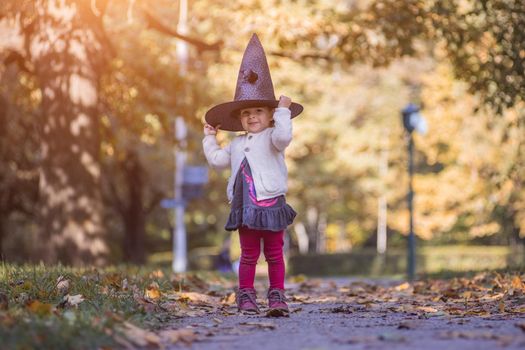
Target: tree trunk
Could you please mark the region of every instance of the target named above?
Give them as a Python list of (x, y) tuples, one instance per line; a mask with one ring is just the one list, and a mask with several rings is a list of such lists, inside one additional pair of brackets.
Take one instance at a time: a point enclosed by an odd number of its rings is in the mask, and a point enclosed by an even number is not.
[(4, 259), (3, 246), (3, 242), (5, 235), (5, 225), (6, 219), (3, 214), (4, 213), (0, 213), (0, 261), (3, 261)]
[(317, 225), (317, 241), (316, 252), (319, 253), (325, 253), (326, 251), (326, 235), (327, 221), (327, 217), (326, 213), (321, 213), (319, 217)]
[(306, 223), (305, 228), (309, 238), (308, 251), (310, 253), (318, 253), (318, 242), (319, 238), (318, 231), (319, 213), (318, 209), (314, 206), (308, 206), (306, 212)]
[(49, 263), (62, 262), (67, 264), (104, 263), (108, 252), (104, 238), (103, 211), (100, 183), (98, 105), (98, 76), (104, 60), (104, 46), (100, 36), (100, 18), (96, 17), (87, 1), (52, 1), (42, 0), (35, 3), (37, 14), (28, 44), (30, 55), (42, 92), (40, 130), (41, 134), (41, 172), (39, 187), (41, 198), (39, 219), (43, 248), (41, 259)]
[[(6, 218), (9, 212), (9, 208), (6, 207), (8, 192), (2, 187), (5, 182), (3, 178), (4, 174), (0, 172), (0, 260), (3, 260), (3, 242), (5, 235), (4, 227)], [(0, 125), (3, 125), (0, 128), (0, 168), (2, 171), (4, 167), (7, 160), (4, 154), (7, 145), (3, 144), (6, 137), (6, 130), (5, 125), (7, 125), (6, 111), (7, 109), (7, 103), (2, 95), (0, 95)], [(0, 73), (0, 78), (1, 78), (1, 71)], [(2, 80), (0, 79), (0, 83)]]
[(144, 174), (137, 155), (132, 150), (128, 154), (124, 164), (124, 171), (126, 179), (126, 183), (128, 192), (128, 201), (123, 220), (125, 228), (125, 234), (123, 244), (124, 257), (127, 261), (140, 264), (145, 262), (145, 218), (143, 198)]

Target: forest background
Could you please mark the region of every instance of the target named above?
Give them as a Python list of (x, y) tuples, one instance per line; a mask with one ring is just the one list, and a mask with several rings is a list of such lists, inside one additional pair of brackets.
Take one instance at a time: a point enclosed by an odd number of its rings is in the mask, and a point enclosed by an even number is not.
[[(449, 244), (522, 247), (525, 241), (525, 115), (524, 46), (525, 5), (518, 0), (376, 1), (357, 0), (189, 1), (189, 34), (178, 33), (179, 1), (160, 0), (116, 0), (22, 1), (6, 0), (0, 4), (0, 248), (2, 259), (15, 262), (40, 261), (70, 264), (143, 263), (171, 249), (172, 214), (158, 204), (173, 194), (174, 117), (183, 115), (188, 125), (188, 164), (205, 164), (201, 146), (203, 114), (211, 105), (232, 99), (242, 53), (251, 35), (256, 32), (265, 47), (277, 95), (285, 94), (306, 107), (302, 115), (294, 121), (294, 140), (286, 154), (290, 175), (288, 200), (299, 214), (290, 230), (289, 253), (346, 253), (375, 246), (379, 198), (387, 199), (388, 249), (405, 247), (408, 224), (406, 197), (408, 184), (406, 138), (399, 112), (410, 102), (420, 105), (430, 128), (426, 135), (415, 135), (415, 220), (418, 245), (433, 247)], [(214, 255), (228, 234), (222, 229), (229, 209), (224, 188), (228, 174), (212, 171), (203, 197), (191, 201), (185, 211), (190, 253), (208, 247)], [(179, 39), (189, 43), (190, 59), (187, 74), (181, 74), (176, 49)], [(221, 133), (223, 143), (233, 135)]]

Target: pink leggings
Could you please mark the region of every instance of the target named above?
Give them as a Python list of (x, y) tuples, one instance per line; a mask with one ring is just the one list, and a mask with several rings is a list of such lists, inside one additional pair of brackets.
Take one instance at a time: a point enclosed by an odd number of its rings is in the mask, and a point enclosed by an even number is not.
[(239, 229), (241, 250), (241, 254), (239, 270), (239, 288), (253, 288), (257, 261), (259, 257), (261, 249), (260, 241), (263, 240), (264, 244), (264, 253), (268, 266), (268, 272), (270, 284), (270, 288), (275, 288), (284, 289), (285, 266), (283, 255), (283, 243), (284, 231), (275, 232), (271, 231), (251, 229), (243, 226)]

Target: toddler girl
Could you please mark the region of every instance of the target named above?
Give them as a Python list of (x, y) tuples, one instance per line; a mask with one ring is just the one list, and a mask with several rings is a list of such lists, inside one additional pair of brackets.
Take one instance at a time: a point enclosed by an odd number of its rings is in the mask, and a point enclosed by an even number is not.
[[(262, 240), (264, 254), (267, 261), (270, 285), (267, 295), (270, 312), (278, 311), (284, 314), (289, 313), (284, 294), (284, 284), (285, 270), (283, 254), (283, 243), (284, 231), (294, 220), (296, 213), (285, 201), (285, 195), (287, 191), (287, 170), (283, 153), (292, 140), (292, 118), (302, 112), (302, 106), (292, 102), (290, 98), (283, 96), (277, 102), (273, 90), (273, 86), (263, 49), (256, 35), (254, 34), (245, 52), (239, 73), (234, 101), (215, 106), (206, 113), (203, 144), (204, 152), (209, 164), (216, 168), (231, 167), (231, 174), (227, 188), (228, 198), (231, 204), (231, 211), (225, 229), (230, 231), (239, 230), (241, 249), (241, 256), (239, 270), (239, 288), (237, 292), (237, 304), (240, 311), (251, 312), (259, 312), (254, 285), (255, 271)], [(246, 131), (223, 148), (219, 146), (216, 140), (217, 129), (233, 131)]]

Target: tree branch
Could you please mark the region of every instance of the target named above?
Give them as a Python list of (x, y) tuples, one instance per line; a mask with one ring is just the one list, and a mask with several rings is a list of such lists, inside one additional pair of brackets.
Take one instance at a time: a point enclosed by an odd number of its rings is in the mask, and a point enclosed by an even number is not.
[(23, 56), (20, 52), (13, 50), (9, 50), (7, 56), (4, 58), (3, 63), (6, 67), (7, 66), (11, 64), (16, 64), (18, 68), (22, 71), (32, 74), (33, 72), (32, 68), (30, 67), (29, 63)]
[(270, 55), (287, 58), (297, 61), (301, 61), (302, 60), (311, 58), (312, 59), (320, 59), (328, 61), (332, 61), (334, 60), (332, 56), (317, 53), (313, 52), (309, 53), (298, 53), (292, 52), (292, 53), (280, 51), (269, 51), (268, 54)]
[(104, 201), (115, 208), (120, 214), (124, 216), (126, 211), (126, 207), (122, 200), (121, 199), (118, 194), (118, 192), (114, 183), (112, 180), (108, 180), (104, 182), (107, 184), (107, 188), (109, 189), (110, 194), (109, 196), (105, 196), (103, 190), (103, 197)]
[(197, 39), (181, 34), (176, 30), (171, 28), (167, 25), (163, 23), (150, 12), (146, 8), (142, 7), (141, 10), (143, 13), (149, 28), (156, 30), (164, 34), (175, 37), (184, 41), (196, 47), (200, 51), (204, 51), (208, 50), (215, 51), (219, 51), (223, 43), (222, 41), (218, 41), (212, 44), (209, 44)]

